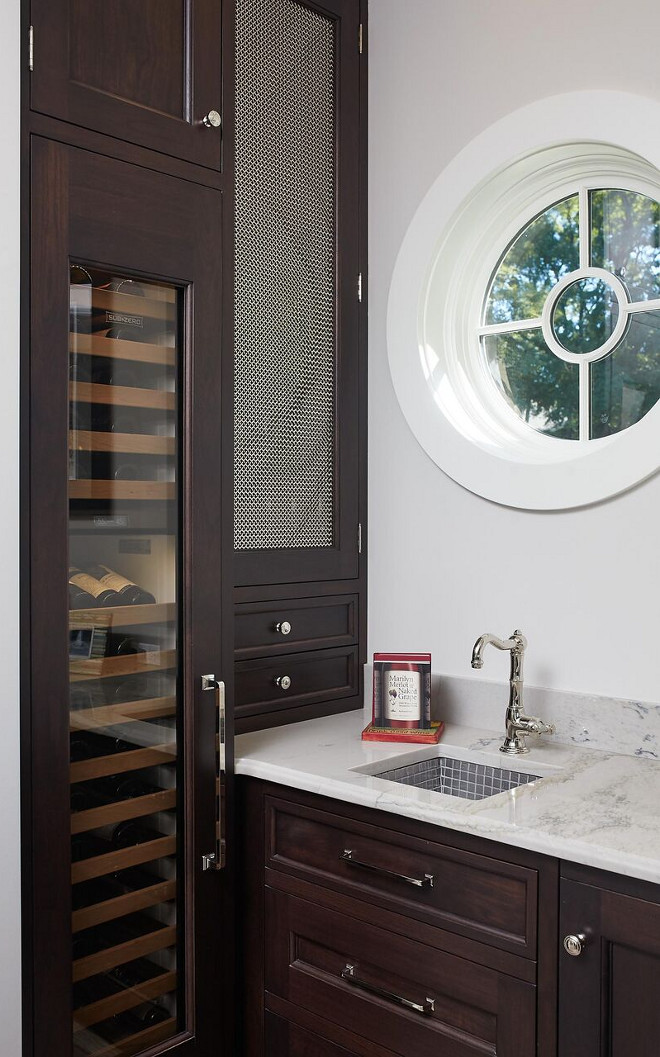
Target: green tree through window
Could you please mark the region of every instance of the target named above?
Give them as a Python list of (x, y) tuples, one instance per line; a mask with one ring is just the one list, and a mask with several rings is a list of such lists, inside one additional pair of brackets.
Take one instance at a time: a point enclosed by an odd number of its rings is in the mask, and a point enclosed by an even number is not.
[[(622, 189), (599, 189), (574, 194), (552, 205), (528, 224), (509, 245), (493, 275), (483, 310), (482, 344), (492, 376), (505, 399), (528, 424), (543, 433), (566, 439), (589, 439), (611, 435), (636, 423), (654, 406), (660, 396), (660, 203), (642, 194)], [(619, 322), (621, 305), (615, 289), (617, 279), (624, 303), (619, 336), (613, 348), (604, 347)], [(549, 344), (541, 324), (544, 308), (550, 312), (552, 340)], [(607, 277), (580, 274), (583, 269), (601, 269)]]

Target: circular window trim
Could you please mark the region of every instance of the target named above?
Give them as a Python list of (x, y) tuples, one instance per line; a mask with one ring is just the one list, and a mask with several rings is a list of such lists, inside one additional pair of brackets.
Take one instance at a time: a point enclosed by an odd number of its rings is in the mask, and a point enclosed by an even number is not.
[(548, 206), (575, 193), (610, 186), (640, 192), (660, 201), (660, 147), (649, 132), (660, 123), (660, 104), (647, 98), (616, 92), (579, 92), (548, 98), (510, 114), (473, 140), (440, 175), (415, 214), (396, 261), (388, 304), (388, 356), (396, 394), (410, 428), (426, 452), (452, 479), (477, 494), (504, 505), (528, 509), (565, 509), (587, 505), (622, 492), (657, 472), (660, 447), (660, 404), (627, 430), (599, 440), (570, 441), (544, 435), (527, 425), (503, 399), (479, 346), (484, 297), (503, 252), (523, 227)]

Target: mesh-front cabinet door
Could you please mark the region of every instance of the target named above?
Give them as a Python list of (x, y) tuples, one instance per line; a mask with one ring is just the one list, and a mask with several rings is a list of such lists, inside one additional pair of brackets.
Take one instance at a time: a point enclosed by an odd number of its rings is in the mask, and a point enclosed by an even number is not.
[(32, 0), (33, 58), (30, 86), (30, 107), (35, 111), (214, 169), (220, 169), (222, 96), (221, 71), (221, 0)]
[(236, 12), (235, 527), (237, 585), (351, 577), (358, 575), (358, 447), (359, 193), (359, 5), (356, 0), (335, 0), (313, 5), (290, 0), (237, 0)]
[(220, 262), (222, 196), (219, 192), (36, 137), (33, 146), (31, 351), (30, 634), (32, 783), (25, 832), (31, 855), (24, 875), (32, 900), (25, 920), (32, 923), (25, 969), (32, 964), (31, 1057), (128, 1057), (159, 1048), (188, 1057), (234, 1057), (227, 1031), (233, 1006), (225, 984), (231, 964), (228, 871), (216, 868), (224, 863), (224, 747), (226, 728), (221, 680), (230, 672), (232, 644), (227, 599), (223, 511), (223, 423), (230, 419), (221, 353)]

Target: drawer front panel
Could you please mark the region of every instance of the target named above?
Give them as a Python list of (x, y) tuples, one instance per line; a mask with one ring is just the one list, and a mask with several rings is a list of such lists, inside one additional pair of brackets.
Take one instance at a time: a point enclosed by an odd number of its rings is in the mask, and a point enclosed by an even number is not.
[(287, 1021), (270, 1013), (266, 1013), (265, 1022), (265, 1053), (270, 1057), (353, 1057), (353, 1052), (326, 1040), (315, 1034), (293, 1023)]
[(504, 975), (306, 901), (266, 889), (266, 914), (271, 926), (266, 961), (266, 990), (274, 995), (405, 1057), (474, 1057), (489, 1053), (504, 1057), (532, 1057), (535, 1051), (535, 987)]
[(351, 645), (356, 642), (358, 595), (295, 599), (237, 604), (235, 612), (235, 654), (237, 661), (253, 657)]
[(244, 716), (280, 708), (287, 709), (302, 705), (355, 695), (358, 691), (358, 681), (357, 648), (324, 650), (260, 660), (239, 662), (235, 667), (235, 698), (237, 715)]
[(291, 873), (317, 884), (329, 885), (358, 898), (375, 901), (409, 917), (531, 959), (536, 957), (537, 871), (390, 831), (384, 837), (382, 829), (267, 796), (266, 807), (266, 866)]

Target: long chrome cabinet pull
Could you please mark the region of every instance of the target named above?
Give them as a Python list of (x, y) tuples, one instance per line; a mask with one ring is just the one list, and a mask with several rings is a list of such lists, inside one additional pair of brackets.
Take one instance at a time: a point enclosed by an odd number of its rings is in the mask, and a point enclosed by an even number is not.
[(215, 792), (215, 850), (211, 853), (202, 856), (202, 870), (220, 870), (225, 866), (226, 858), (226, 844), (224, 836), (225, 782), (226, 758), (225, 725), (225, 686), (224, 682), (216, 680), (214, 673), (202, 676), (202, 690), (215, 692), (216, 698), (216, 718), (217, 772)]
[(422, 1003), (417, 1003), (358, 979), (355, 974), (357, 968), (348, 962), (341, 972), (341, 978), (357, 988), (405, 1007), (428, 1017), (433, 1014), (435, 1007), (435, 1000), (427, 997)]
[(428, 874), (424, 874), (423, 878), (416, 878), (394, 872), (353, 858), (353, 853), (351, 849), (345, 849), (340, 856), (340, 860), (358, 868), (373, 872), (390, 878), (402, 881), (413, 886), (422, 888), (425, 887), (434, 888), (434, 875)]

